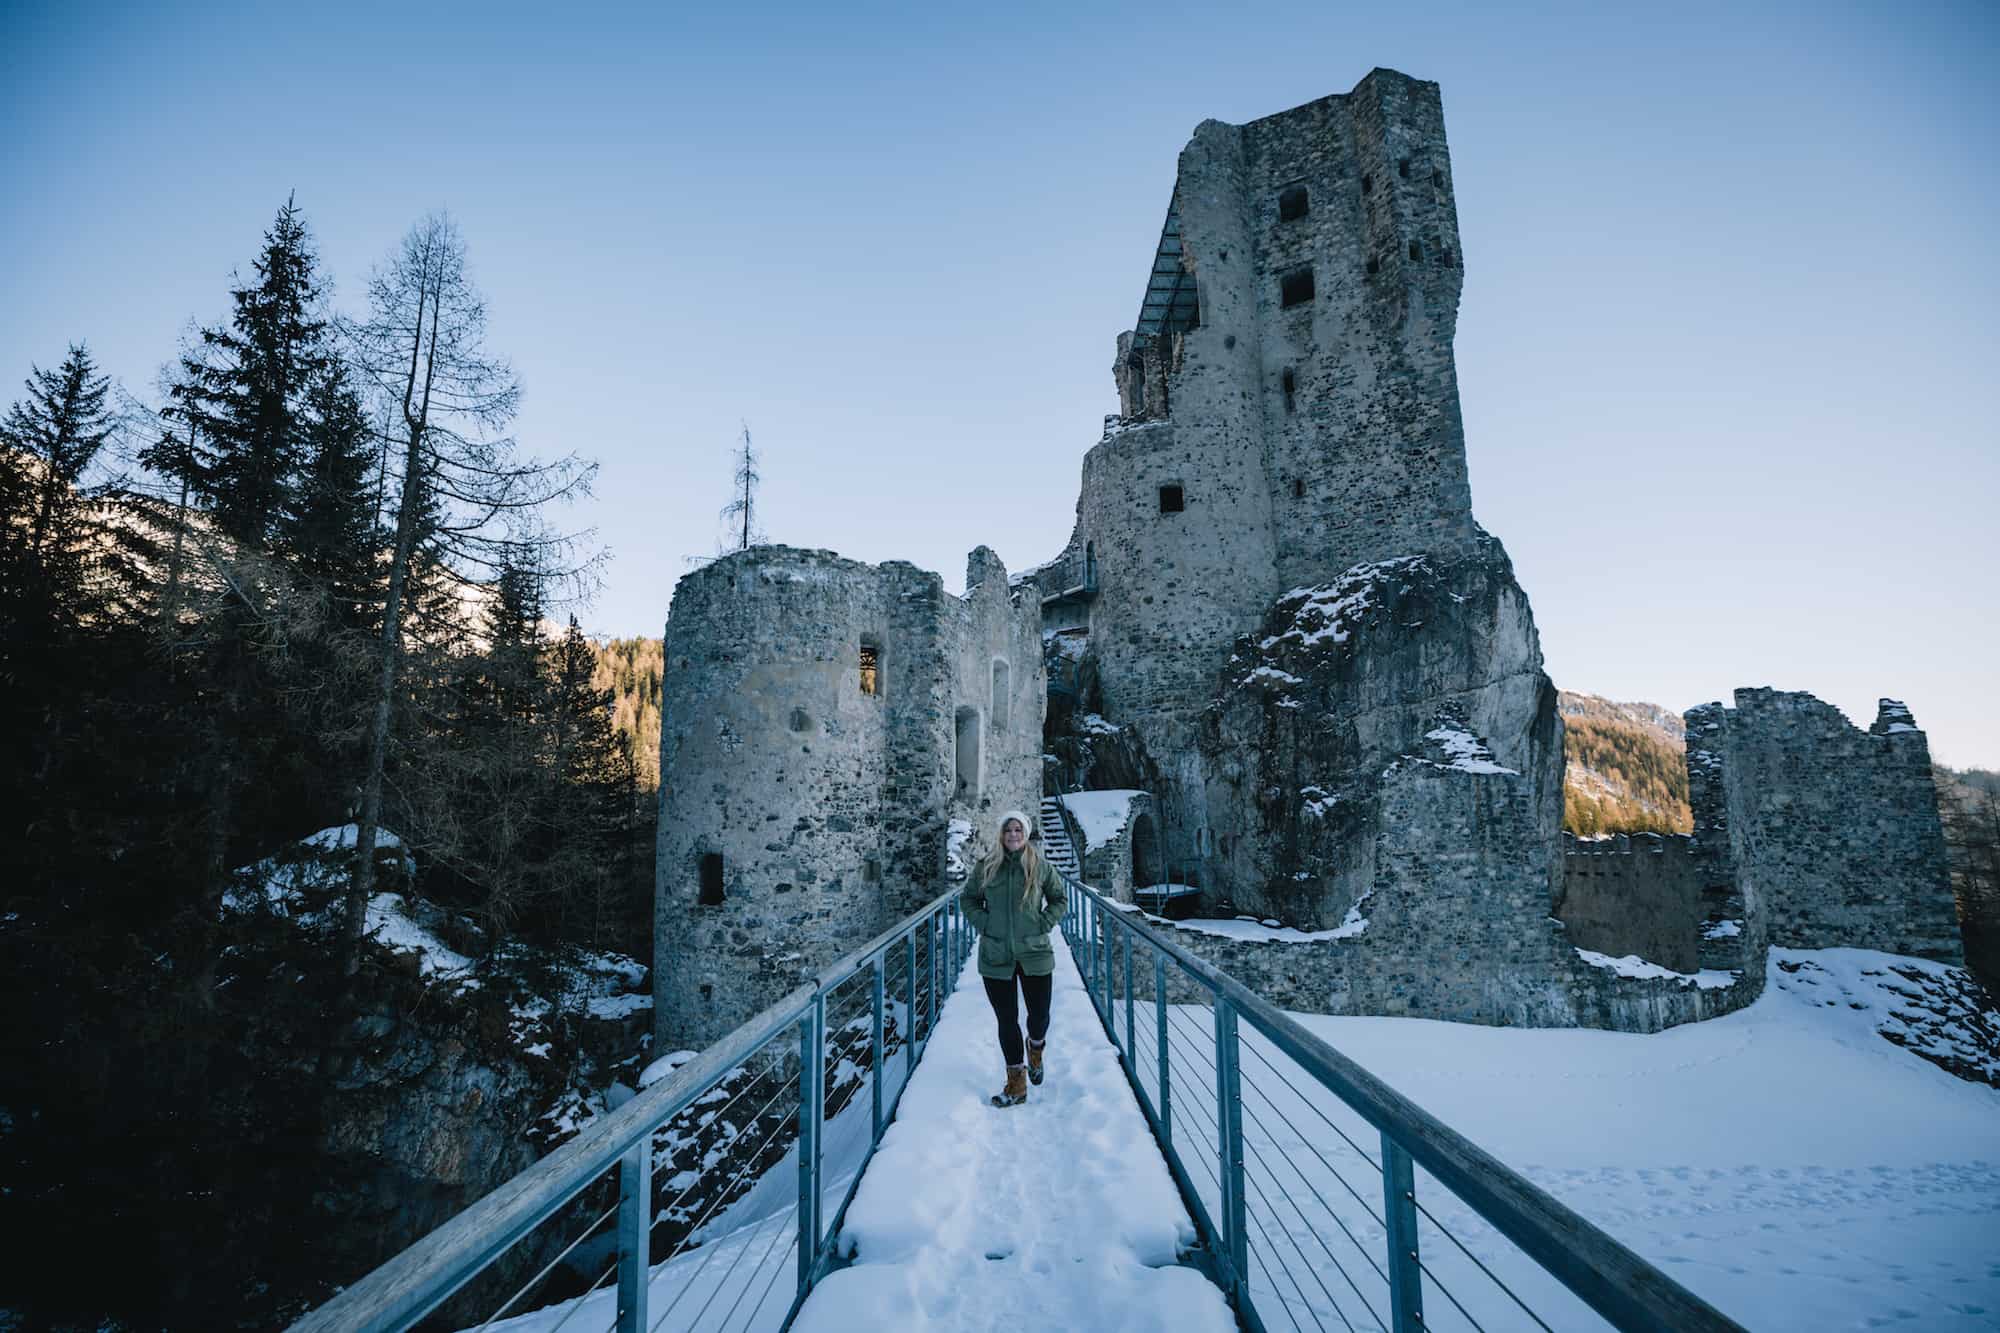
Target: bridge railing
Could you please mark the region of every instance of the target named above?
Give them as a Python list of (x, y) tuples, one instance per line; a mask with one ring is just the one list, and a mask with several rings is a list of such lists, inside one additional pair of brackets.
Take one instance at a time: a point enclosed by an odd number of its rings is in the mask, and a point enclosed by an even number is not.
[(483, 1327), (564, 1302), (549, 1327), (596, 1333), (669, 1333), (786, 1325), (835, 1259), (831, 1249), (849, 1203), (975, 940), (953, 891), (940, 897), (781, 999), (624, 1104), (597, 1118), (568, 1142), (294, 1324), (291, 1333), (405, 1330), (439, 1311), (438, 1327)]
[(1604, 1326), (1655, 1333), (1715, 1333), (1740, 1327), (1607, 1234), (1415, 1105), (1228, 974), (1186, 950), (1133, 910), (1070, 878), (1065, 932), (1092, 998), (1202, 1237), (1206, 1264), (1250, 1330), (1553, 1329)]

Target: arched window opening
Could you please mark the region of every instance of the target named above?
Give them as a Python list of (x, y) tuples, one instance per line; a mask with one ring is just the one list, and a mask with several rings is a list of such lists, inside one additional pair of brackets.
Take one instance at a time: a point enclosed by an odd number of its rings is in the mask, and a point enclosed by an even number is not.
[(1010, 665), (1003, 659), (995, 658), (991, 665), (990, 700), (989, 714), (992, 719), (992, 727), (997, 733), (1008, 730), (1010, 714)]
[(980, 717), (977, 708), (962, 705), (955, 714), (955, 743), (957, 794), (961, 800), (975, 801), (979, 793), (980, 759)]
[(722, 904), (725, 900), (724, 883), (724, 859), (720, 853), (702, 853), (699, 859), (699, 904), (709, 906)]

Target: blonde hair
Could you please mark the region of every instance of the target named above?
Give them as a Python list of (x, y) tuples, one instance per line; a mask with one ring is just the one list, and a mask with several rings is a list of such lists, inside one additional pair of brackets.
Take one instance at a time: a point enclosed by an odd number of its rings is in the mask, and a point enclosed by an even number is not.
[[(1020, 855), (1023, 874), (1023, 887), (1022, 906), (1029, 909), (1034, 906), (1039, 886), (1040, 853), (1029, 836), (1024, 841)], [(977, 869), (982, 889), (989, 886), (1003, 865), (1006, 853), (1004, 843), (996, 840), (994, 848), (979, 864)], [(1033, 830), (1023, 823), (1023, 835), (1032, 835)], [(1001, 826), (1002, 830), (1009, 820), (1003, 820)], [(1022, 822), (1016, 819), (1011, 822)]]

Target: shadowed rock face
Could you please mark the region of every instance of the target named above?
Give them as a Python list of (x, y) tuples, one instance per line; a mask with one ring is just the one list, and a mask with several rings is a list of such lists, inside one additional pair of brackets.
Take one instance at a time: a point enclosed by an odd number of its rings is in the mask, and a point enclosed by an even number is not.
[(1214, 850), (1239, 907), (1310, 929), (1332, 926), (1391, 869), (1381, 854), (1383, 839), (1402, 836), (1384, 825), (1383, 786), (1395, 772), (1490, 775), (1518, 788), (1496, 827), (1481, 827), (1478, 853), (1493, 884), (1537, 895), (1536, 924), (1551, 900), (1549, 875), (1559, 834), (1562, 766), (1560, 724), (1528, 604), (1499, 542), (1482, 532), (1470, 555), (1417, 555), (1358, 565), (1328, 584), (1293, 590), (1276, 600), (1258, 631), (1239, 639), (1199, 730), (1211, 823), (1236, 832)]

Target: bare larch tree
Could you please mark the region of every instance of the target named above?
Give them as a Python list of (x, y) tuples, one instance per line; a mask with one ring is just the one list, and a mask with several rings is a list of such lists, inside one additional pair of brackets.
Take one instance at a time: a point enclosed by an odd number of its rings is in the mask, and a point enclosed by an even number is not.
[(547, 528), (543, 510), (553, 502), (586, 494), (596, 466), (571, 455), (552, 461), (521, 459), (506, 431), (519, 403), (519, 385), (509, 363), (486, 351), (486, 306), (467, 274), (465, 242), (449, 217), (436, 212), (419, 221), (369, 282), (369, 315), (345, 330), (356, 364), (389, 406), (387, 447), (401, 457), (387, 505), (396, 517), (360, 793), (357, 838), (345, 911), (342, 971), (352, 977), (373, 886), (385, 771), (403, 660), (413, 562), (422, 559), (425, 575), (482, 583), (503, 567), (538, 563), (579, 589), (597, 565), (586, 548), (588, 533), (559, 533)]
[(725, 550), (744, 550), (768, 540), (755, 523), (756, 490), (761, 481), (758, 455), (754, 452), (749, 427), (744, 423), (739, 444), (734, 453), (733, 499), (719, 513), (726, 526)]

